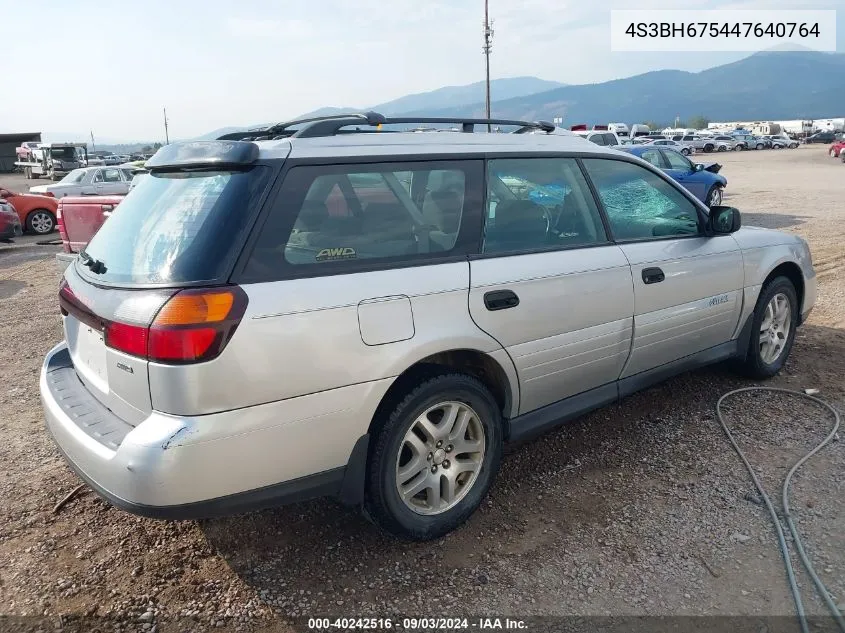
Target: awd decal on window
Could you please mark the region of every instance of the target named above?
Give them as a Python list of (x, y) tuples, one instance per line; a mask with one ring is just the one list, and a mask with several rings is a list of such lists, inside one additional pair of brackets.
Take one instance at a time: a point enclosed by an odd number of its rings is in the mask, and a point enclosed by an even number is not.
[(348, 247), (340, 247), (338, 248), (325, 248), (319, 251), (316, 256), (316, 260), (321, 262), (324, 261), (330, 261), (354, 259), (357, 258), (357, 254), (354, 248)]

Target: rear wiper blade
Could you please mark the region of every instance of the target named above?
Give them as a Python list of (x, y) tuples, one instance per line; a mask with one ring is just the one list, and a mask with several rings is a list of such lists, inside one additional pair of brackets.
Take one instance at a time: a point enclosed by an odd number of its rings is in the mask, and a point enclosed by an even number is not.
[(93, 258), (83, 250), (79, 254), (79, 256), (82, 261), (83, 265), (87, 266), (93, 274), (103, 274), (106, 270), (105, 264), (100, 260)]

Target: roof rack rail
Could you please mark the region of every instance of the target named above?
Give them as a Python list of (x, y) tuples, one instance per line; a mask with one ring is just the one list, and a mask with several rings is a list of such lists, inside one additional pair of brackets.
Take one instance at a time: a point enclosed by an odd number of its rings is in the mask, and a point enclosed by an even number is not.
[[(341, 132), (342, 128), (350, 126), (365, 126), (376, 127), (379, 132), (382, 125), (402, 124), (457, 124), (461, 126), (460, 131), (466, 133), (473, 133), (476, 125), (517, 126), (516, 134), (534, 130), (553, 132), (555, 125), (546, 121), (531, 122), (518, 120), (454, 117), (388, 117), (376, 112), (371, 111), (362, 113), (351, 113), (299, 119), (245, 131), (229, 133), (218, 138), (218, 140), (265, 140), (287, 138), (311, 138), (333, 136)], [(356, 132), (372, 131), (358, 128)], [(298, 129), (291, 129), (296, 126), (305, 126)]]
[(345, 113), (298, 119), (273, 124), (269, 126), (225, 134), (216, 140), (265, 140), (285, 138), (292, 136), (299, 130), (289, 129), (298, 125), (311, 124), (342, 119), (349, 119), (354, 121), (345, 125), (357, 124), (376, 125), (385, 117), (375, 112), (367, 112), (363, 113)]

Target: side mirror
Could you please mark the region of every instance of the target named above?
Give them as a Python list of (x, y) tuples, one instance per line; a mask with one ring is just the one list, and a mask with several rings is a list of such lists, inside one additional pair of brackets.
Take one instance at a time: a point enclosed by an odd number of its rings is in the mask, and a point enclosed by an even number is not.
[(733, 207), (723, 206), (715, 206), (710, 209), (708, 224), (713, 234), (729, 234), (741, 229), (741, 215), (739, 210)]
[(700, 163), (695, 163), (694, 166), (694, 171), (696, 172), (700, 172), (704, 170), (704, 165)]

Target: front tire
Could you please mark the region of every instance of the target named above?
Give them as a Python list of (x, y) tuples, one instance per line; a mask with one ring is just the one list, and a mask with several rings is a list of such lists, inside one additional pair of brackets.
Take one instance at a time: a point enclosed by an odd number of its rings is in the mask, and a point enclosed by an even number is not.
[(707, 202), (707, 206), (710, 208), (721, 205), (722, 201), (722, 188), (717, 185), (713, 185), (708, 192), (706, 198)]
[(829, 155), (831, 158), (835, 158), (837, 157), (836, 152), (832, 147), (829, 151)]
[(503, 433), (502, 415), (496, 402), (486, 387), (474, 377), (457, 373), (448, 373), (427, 379), (410, 392), (399, 402), (374, 434), (368, 466), (365, 508), (370, 518), (384, 530), (398, 537), (420, 541), (437, 538), (460, 526), (480, 505), (498, 471), (502, 455)]
[(40, 235), (45, 235), (51, 233), (55, 228), (56, 224), (56, 220), (54, 215), (51, 211), (43, 209), (38, 209), (31, 212), (27, 217), (26, 221), (27, 231)]
[(690, 150), (686, 148), (682, 148), (681, 153), (686, 156), (687, 156), (690, 154)]
[(707, 153), (709, 153), (713, 151), (715, 147), (713, 144), (709, 144), (709, 143), (704, 146), (704, 151)]
[(764, 147), (764, 145), (762, 144), (757, 144), (756, 146), (756, 150), (762, 150)]
[(742, 367), (746, 375), (756, 379), (770, 378), (779, 372), (789, 356), (794, 340), (798, 319), (798, 302), (795, 287), (789, 279), (781, 276), (770, 281), (762, 289), (756, 305), (747, 355)]

